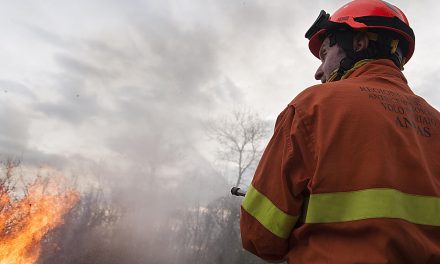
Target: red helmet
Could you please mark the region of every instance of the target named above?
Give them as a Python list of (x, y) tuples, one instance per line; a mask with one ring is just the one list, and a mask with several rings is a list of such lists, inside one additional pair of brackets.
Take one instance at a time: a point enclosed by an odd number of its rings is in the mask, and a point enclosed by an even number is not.
[(378, 29), (393, 31), (400, 36), (401, 40), (406, 42), (406, 48), (402, 52), (406, 62), (412, 57), (415, 46), (415, 36), (404, 13), (397, 7), (384, 1), (378, 0), (354, 0), (340, 8), (331, 16), (322, 10), (316, 21), (307, 32), (305, 37), (309, 39), (309, 48), (313, 55), (319, 58), (319, 50), (322, 44), (323, 40), (322, 36), (324, 36), (328, 30), (355, 29), (353, 30)]

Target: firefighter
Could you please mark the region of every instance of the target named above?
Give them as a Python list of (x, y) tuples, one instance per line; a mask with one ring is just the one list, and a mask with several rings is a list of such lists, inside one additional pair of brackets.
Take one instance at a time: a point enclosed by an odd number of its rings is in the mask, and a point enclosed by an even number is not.
[(269, 262), (307, 263), (440, 263), (440, 114), (422, 98), (414, 94), (402, 72), (404, 66), (412, 57), (415, 45), (415, 36), (404, 13), (399, 8), (384, 1), (374, 0), (355, 0), (343, 6), (331, 16), (323, 11), (306, 34), (311, 53), (322, 61), (314, 77), (323, 83), (305, 89), (291, 102), (277, 118), (274, 134), (266, 148), (241, 207), (240, 226), (243, 248)]

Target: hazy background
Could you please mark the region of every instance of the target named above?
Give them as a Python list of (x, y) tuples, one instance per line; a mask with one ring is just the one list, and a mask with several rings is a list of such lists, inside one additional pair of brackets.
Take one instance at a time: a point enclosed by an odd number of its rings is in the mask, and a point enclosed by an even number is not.
[[(215, 151), (217, 146), (206, 135), (206, 122), (229, 113), (235, 108), (248, 107), (273, 124), (278, 113), (301, 91), (316, 82), (313, 77), (319, 62), (308, 50), (304, 34), (322, 8), (331, 13), (347, 1), (310, 0), (304, 1), (222, 0), (218, 1), (206, 0), (75, 0), (25, 0), (21, 1), (1, 1), (0, 18), (0, 158), (19, 157), (26, 169), (46, 165), (59, 169), (68, 176), (77, 179), (78, 187), (101, 186), (109, 196), (137, 212), (128, 217), (133, 225), (146, 226), (164, 211), (192, 204), (206, 203), (219, 196), (227, 194), (234, 179), (230, 168), (216, 161)], [(440, 107), (440, 94), (437, 90), (440, 51), (437, 47), (440, 36), (433, 23), (440, 9), (439, 1), (408, 1), (389, 1), (397, 5), (405, 12), (416, 35), (416, 51), (404, 72), (415, 92), (423, 96), (436, 107)]]
[[(179, 154), (191, 159), (194, 154), (184, 154), (174, 149), (178, 147), (210, 157), (203, 139), (203, 121), (229, 111), (236, 106), (248, 106), (261, 114), (263, 118), (274, 120), (278, 114), (298, 92), (317, 82), (312, 78), (319, 62), (309, 52), (304, 34), (321, 9), (332, 12), (347, 1), (250, 1), (224, 0), (220, 1), (192, 0), (170, 1), (166, 0), (92, 1), (35, 0), (31, 1), (3, 1), (0, 10), (0, 102), (0, 154), (19, 156), (28, 163), (56, 166), (77, 174), (90, 174), (104, 178), (120, 170), (146, 163), (156, 163), (158, 159), (179, 159)], [(400, 8), (405, 11), (416, 34), (416, 52), (404, 72), (415, 91), (425, 97), (436, 106), (440, 106), (440, 93), (436, 92), (440, 64), (437, 60), (440, 50), (436, 48), (440, 33), (431, 24), (440, 8), (437, 1), (394, 1)], [(174, 170), (164, 163), (161, 168), (172, 174)], [(126, 178), (131, 175), (111, 175)]]

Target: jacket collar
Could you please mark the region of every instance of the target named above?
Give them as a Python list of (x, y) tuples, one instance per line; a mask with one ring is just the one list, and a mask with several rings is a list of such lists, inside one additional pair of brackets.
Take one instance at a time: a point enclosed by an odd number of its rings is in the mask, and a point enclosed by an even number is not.
[(373, 60), (366, 63), (354, 71), (346, 75), (344, 79), (350, 79), (360, 77), (372, 76), (379, 77), (386, 77), (397, 78), (407, 84), (407, 80), (401, 71), (391, 60), (385, 59), (376, 59), (378, 60)]

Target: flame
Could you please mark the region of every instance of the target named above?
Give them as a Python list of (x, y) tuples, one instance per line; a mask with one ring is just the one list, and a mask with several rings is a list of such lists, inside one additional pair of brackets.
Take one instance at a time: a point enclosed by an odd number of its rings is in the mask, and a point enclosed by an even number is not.
[(54, 228), (63, 223), (63, 217), (76, 203), (79, 199), (79, 194), (75, 191), (66, 189), (62, 190), (59, 178), (52, 177), (44, 180), (40, 178), (27, 188), (27, 193), (21, 198), (17, 199), (13, 199), (10, 193), (3, 191), (3, 193), (0, 185), (0, 264), (31, 264), (36, 262), (40, 254), (40, 242), (47, 233)]

